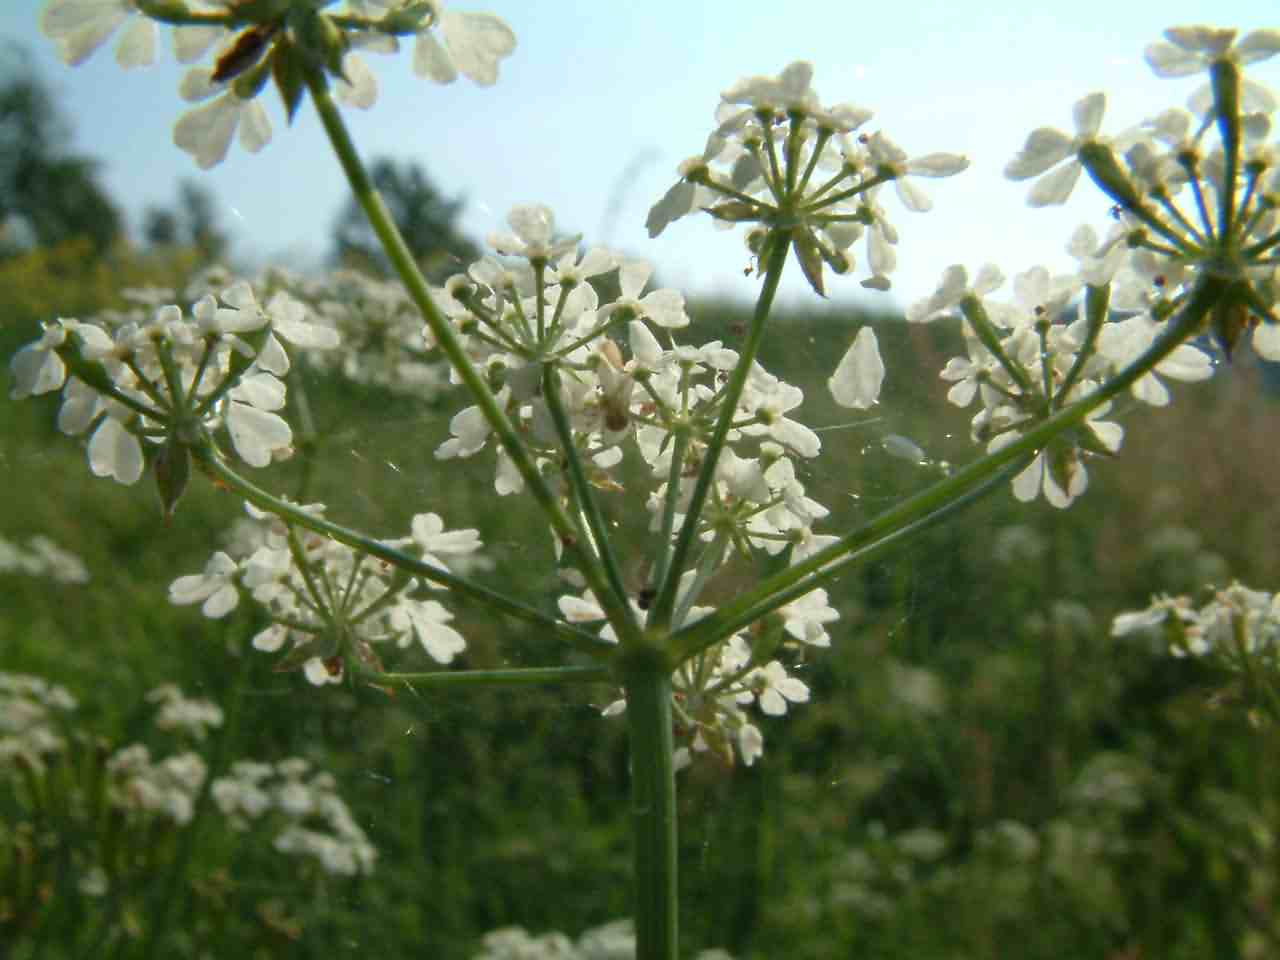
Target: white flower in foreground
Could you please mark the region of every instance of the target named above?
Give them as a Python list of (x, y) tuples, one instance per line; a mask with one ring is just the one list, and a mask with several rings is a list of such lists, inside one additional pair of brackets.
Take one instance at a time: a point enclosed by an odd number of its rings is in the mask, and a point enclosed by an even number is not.
[(238, 605), (239, 595), (234, 579), (238, 571), (238, 564), (225, 552), (219, 551), (211, 556), (203, 573), (180, 577), (171, 584), (169, 590), (169, 601), (176, 605), (202, 604), (202, 614), (212, 619), (222, 618)]
[(439, 663), (446, 664), (465, 649), (465, 641), (461, 634), (448, 625), (453, 615), (439, 603), (433, 600), (421, 601), (401, 597), (387, 618), (392, 628), (402, 632), (400, 646), (407, 646), (410, 632), (415, 635), (428, 654)]
[(152, 64), (155, 60), (157, 24), (139, 12), (135, 0), (49, 0), (39, 16), (40, 30), (57, 44), (60, 58), (69, 65), (76, 66), (88, 59), (124, 22), (129, 21), (116, 48), (116, 61), (121, 66), (127, 68)]
[[(413, 65), (416, 74), (443, 84), (453, 83), (459, 73), (481, 86), (493, 85), (497, 80), (499, 63), (516, 49), (516, 36), (504, 20), (491, 13), (457, 13), (444, 9), (444, 0), (428, 0), (434, 14), (432, 27), (417, 33)], [(437, 30), (443, 41), (436, 39)]]
[(781, 662), (774, 660), (753, 673), (752, 680), (756, 688), (758, 702), (763, 712), (772, 716), (780, 716), (786, 714), (788, 702), (795, 703), (807, 702), (810, 697), (810, 691), (806, 684), (796, 678), (789, 676)]
[(553, 211), (542, 203), (515, 206), (508, 215), (507, 221), (513, 232), (490, 234), (486, 239), (487, 244), (499, 254), (519, 257), (532, 261), (538, 260), (548, 262), (576, 249), (580, 239), (578, 235), (555, 240), (554, 235), (555, 220)]
[(271, 126), (263, 107), (256, 99), (243, 100), (231, 89), (212, 80), (213, 71), (206, 68), (190, 70), (180, 84), (180, 95), (189, 102), (198, 102), (214, 98), (210, 102), (186, 112), (178, 119), (173, 132), (174, 144), (193, 156), (201, 169), (208, 169), (223, 161), (238, 128), (241, 146), (251, 153), (259, 152), (271, 139)]
[(1097, 140), (1106, 104), (1105, 93), (1093, 93), (1078, 101), (1073, 108), (1075, 137), (1049, 127), (1038, 128), (1029, 135), (1023, 148), (1007, 165), (1004, 172), (1007, 179), (1018, 180), (1039, 176), (1028, 196), (1028, 205), (1035, 207), (1061, 204), (1067, 199), (1078, 180), (1083, 167), (1075, 157), (1080, 146)]
[(828, 381), (828, 386), (835, 401), (843, 407), (861, 409), (868, 409), (877, 402), (885, 374), (885, 366), (878, 350), (878, 341), (872, 328), (863, 326)]
[(1168, 41), (1149, 44), (1144, 53), (1144, 58), (1158, 77), (1179, 77), (1207, 71), (1215, 61), (1226, 60), (1242, 65), (1264, 60), (1280, 52), (1280, 30), (1272, 28), (1252, 31), (1235, 44), (1236, 30), (1197, 25), (1169, 28), (1164, 34)]
[(937, 288), (929, 297), (911, 304), (906, 311), (906, 319), (912, 323), (927, 322), (952, 314), (966, 295), (971, 294), (980, 299), (1002, 286), (1005, 278), (997, 266), (989, 263), (981, 267), (970, 287), (967, 272), (963, 265), (952, 265), (945, 270)]
[(11, 399), (20, 399), (61, 389), (66, 379), (66, 367), (55, 350), (66, 342), (67, 334), (67, 321), (60, 320), (44, 325), (40, 339), (18, 350), (10, 360), (10, 371), (14, 381), (9, 394)]
[(481, 548), (482, 544), (477, 530), (473, 528), (450, 531), (446, 531), (443, 520), (435, 513), (414, 515), (411, 523), (412, 539), (422, 550), (424, 562), (448, 570), (449, 566), (442, 557), (452, 555), (460, 557), (472, 554)]

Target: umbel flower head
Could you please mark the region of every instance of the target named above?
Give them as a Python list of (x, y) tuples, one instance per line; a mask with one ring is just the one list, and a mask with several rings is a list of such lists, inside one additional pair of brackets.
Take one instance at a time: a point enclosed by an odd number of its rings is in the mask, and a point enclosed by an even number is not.
[(1280, 324), (1275, 312), (1280, 218), (1276, 215), (1277, 148), (1269, 139), (1276, 98), (1265, 86), (1244, 76), (1244, 68), (1264, 62), (1280, 51), (1280, 30), (1257, 30), (1236, 41), (1236, 31), (1193, 25), (1166, 30), (1166, 41), (1148, 46), (1145, 59), (1159, 77), (1180, 77), (1206, 72), (1210, 81), (1192, 94), (1186, 110), (1170, 109), (1121, 135), (1102, 135), (1103, 94), (1091, 94), (1075, 104), (1075, 136), (1049, 128), (1035, 129), (1005, 171), (1012, 180), (1038, 176), (1028, 198), (1033, 207), (1065, 202), (1083, 170), (1112, 201), (1117, 227), (1092, 259), (1103, 273), (1085, 279), (1100, 286), (1115, 278), (1119, 305), (1145, 307), (1155, 325), (1164, 322), (1185, 304), (1203, 281), (1212, 280), (1225, 288), (1209, 314), (1209, 330), (1227, 356), (1251, 332), (1254, 349), (1267, 360), (1280, 360)]
[(876, 289), (888, 289), (898, 235), (876, 198), (882, 185), (892, 182), (902, 203), (909, 211), (928, 211), (931, 201), (908, 177), (946, 177), (967, 168), (965, 157), (940, 153), (912, 159), (883, 133), (853, 135), (872, 117), (871, 111), (845, 103), (825, 109), (811, 88), (812, 64), (796, 61), (776, 77), (749, 77), (724, 92), (716, 116), (717, 124), (702, 155), (684, 161), (679, 168), (681, 179), (651, 210), (646, 223), (651, 237), (659, 235), (671, 222), (695, 210), (704, 210), (723, 223), (754, 223), (746, 239), (752, 254), (761, 258), (768, 243), (789, 243), (814, 291), (824, 296), (824, 264), (841, 275), (854, 269), (854, 245), (865, 236), (870, 277), (862, 285)]
[(338, 98), (351, 107), (368, 108), (377, 100), (376, 79), (357, 51), (396, 53), (400, 37), (415, 36), (414, 71), (438, 83), (452, 83), (460, 73), (482, 86), (496, 82), (499, 62), (514, 51), (517, 39), (503, 20), (489, 13), (462, 13), (446, 10), (444, 0), (348, 0), (336, 9), (314, 0), (47, 0), (40, 17), (40, 29), (56, 43), (62, 60), (78, 66), (119, 32), (115, 59), (126, 68), (154, 63), (159, 23), (174, 26), (173, 46), (180, 62), (195, 63), (213, 50), (212, 66), (195, 66), (184, 78), (179, 91), (184, 100), (203, 104), (182, 115), (174, 131), (175, 144), (192, 155), (203, 169), (222, 161), (238, 130), (242, 147), (256, 153), (270, 140), (271, 126), (257, 98), (269, 81), (274, 81), (291, 121), (307, 89), (309, 73), (318, 67), (333, 79)]

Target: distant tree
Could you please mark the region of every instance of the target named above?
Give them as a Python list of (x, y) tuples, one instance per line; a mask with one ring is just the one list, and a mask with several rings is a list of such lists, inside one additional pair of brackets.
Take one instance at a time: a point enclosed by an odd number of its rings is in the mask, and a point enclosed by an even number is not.
[(123, 225), (120, 213), (98, 181), (98, 161), (69, 151), (70, 130), (48, 88), (34, 72), (28, 55), (11, 45), (0, 51), (0, 228), (0, 254), (11, 255), (31, 245), (52, 246), (81, 236), (89, 239), (95, 252), (102, 253), (117, 238)]
[(223, 259), (229, 245), (229, 237), (219, 226), (214, 195), (193, 181), (184, 180), (179, 183), (176, 208), (152, 207), (145, 212), (143, 220), (143, 236), (148, 245), (154, 247), (186, 247), (196, 249), (205, 260), (218, 261)]
[[(439, 282), (478, 256), (477, 247), (460, 232), (455, 223), (463, 207), (462, 200), (443, 198), (422, 167), (413, 161), (399, 162), (389, 158), (377, 158), (370, 165), (371, 176), (408, 245), (430, 281)], [(381, 275), (388, 275), (391, 267), (355, 199), (350, 198), (336, 220), (333, 232), (333, 259), (337, 264), (366, 270)]]

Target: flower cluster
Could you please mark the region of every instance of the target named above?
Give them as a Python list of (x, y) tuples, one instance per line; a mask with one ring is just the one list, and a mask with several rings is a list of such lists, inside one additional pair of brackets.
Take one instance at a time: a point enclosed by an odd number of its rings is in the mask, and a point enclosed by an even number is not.
[(854, 134), (873, 117), (871, 111), (848, 104), (824, 108), (810, 85), (814, 68), (808, 62), (795, 62), (776, 77), (758, 76), (744, 79), (722, 94), (714, 129), (702, 154), (682, 162), (679, 180), (651, 210), (646, 223), (651, 237), (659, 235), (671, 222), (695, 210), (705, 210), (722, 223), (755, 223), (746, 238), (752, 255), (763, 255), (765, 237), (775, 235), (792, 247), (808, 281), (817, 293), (824, 294), (824, 264), (840, 275), (855, 267), (854, 246), (864, 237), (870, 276), (862, 285), (879, 290), (888, 289), (896, 261), (897, 231), (877, 199), (882, 186), (892, 181), (901, 203), (910, 211), (928, 211), (932, 202), (909, 177), (949, 177), (967, 168), (966, 158), (942, 152), (912, 159), (882, 132)]
[[(972, 439), (994, 453), (1092, 390), (1148, 348), (1159, 332), (1148, 313), (1121, 320), (1108, 320), (1108, 300), (1081, 296), (1090, 282), (1092, 263), (1082, 256), (1082, 268), (1075, 274), (1054, 277), (1042, 266), (1015, 276), (1012, 300), (996, 301), (989, 297), (1005, 283), (997, 267), (984, 265), (971, 284), (963, 266), (949, 267), (933, 295), (908, 307), (907, 320), (923, 323), (958, 313), (963, 318), (966, 356), (950, 359), (940, 376), (952, 384), (946, 398), (955, 405), (968, 408), (977, 398), (981, 405), (971, 424)], [(1085, 492), (1089, 480), (1085, 460), (1091, 456), (1116, 454), (1123, 440), (1123, 428), (1103, 418), (1111, 406), (1106, 402), (1091, 411), (1081, 425), (1057, 435), (1013, 480), (1013, 493), (1024, 502), (1042, 495), (1053, 507), (1066, 507)], [(1214, 372), (1211, 356), (1193, 345), (1181, 344), (1133, 386), (1134, 397), (1157, 406), (1168, 403), (1168, 392), (1155, 374), (1184, 381), (1204, 380)], [(1114, 263), (1105, 283), (1115, 282), (1111, 307), (1132, 303), (1138, 277)], [(1073, 250), (1091, 246), (1092, 232), (1084, 229), (1073, 239)]]
[[(145, 741), (114, 748), (76, 723), (76, 701), (65, 689), (36, 676), (0, 673), (0, 770), (26, 773), (12, 782), (30, 788), (27, 804), (43, 819), (68, 814), (90, 817), (80, 830), (67, 830), (67, 836), (94, 837), (94, 849), (72, 851), (84, 877), (82, 888), (87, 895), (103, 896), (137, 856), (146, 859), (161, 824), (189, 825), (209, 772), (201, 755), (188, 749), (157, 756)], [(237, 760), (228, 774), (208, 784), (216, 807), (234, 831), (270, 827), (274, 832), (273, 849), (282, 854), (313, 859), (328, 875), (347, 876), (370, 873), (377, 853), (337, 792), (335, 778), (297, 757), (274, 764)], [(149, 693), (146, 701), (157, 705), (151, 719), (155, 729), (183, 740), (204, 738), (208, 728), (223, 724), (221, 709), (207, 700), (188, 698), (177, 686), (167, 684)], [(136, 832), (137, 842), (120, 842), (120, 830)], [(100, 803), (118, 815), (112, 819), (97, 817)], [(59, 765), (57, 787), (45, 782)]]
[(0, 767), (16, 771), (18, 761), (38, 773), (44, 771), (46, 759), (64, 752), (67, 745), (66, 717), (77, 708), (76, 700), (67, 690), (40, 677), (22, 674), (0, 673), (0, 762)]
[(422, 336), (422, 316), (399, 284), (377, 279), (356, 271), (341, 270), (319, 278), (293, 276), (274, 268), (262, 280), (263, 286), (283, 288), (300, 301), (308, 305), (315, 315), (338, 332), (343, 349), (339, 351), (307, 351), (304, 356), (309, 366), (320, 371), (335, 371), (351, 382), (373, 385), (429, 401), (449, 387), (448, 365), (431, 356)]
[[(556, 238), (552, 212), (543, 206), (516, 207), (509, 218), (513, 233), (488, 238), (495, 253), (448, 281), (440, 298), (445, 311), (546, 472), (558, 462), (560, 441), (542, 384), (543, 365), (553, 363), (559, 372), (559, 403), (569, 423), (574, 446), (592, 469), (591, 483), (604, 490), (621, 490), (623, 484), (610, 472), (624, 461), (624, 446), (635, 449), (649, 467), (654, 486), (648, 500), (657, 530), (665, 503), (687, 501), (711, 431), (722, 411), (725, 383), (740, 354), (716, 340), (695, 348), (676, 344), (673, 332), (690, 325), (682, 295), (672, 290), (645, 291), (652, 267), (596, 247), (579, 256), (577, 237)], [(820, 545), (811, 528), (828, 510), (806, 496), (793, 459), (816, 457), (822, 448), (817, 434), (790, 416), (803, 400), (803, 392), (754, 364), (734, 410), (734, 427), (719, 462), (714, 502), (702, 517), (702, 537), (749, 552), (753, 546), (775, 554), (792, 545), (799, 560)], [(860, 332), (830, 383), (838, 402), (850, 406), (869, 407), (877, 398), (885, 370), (870, 328)], [(452, 436), (436, 450), (440, 459), (473, 456), (485, 448), (491, 431), (478, 406), (458, 412), (450, 424)], [(500, 495), (520, 491), (524, 482), (504, 452), (499, 450), (495, 486)], [(589, 281), (616, 272), (620, 295), (605, 303)]]
[[(714, 757), (731, 766), (738, 757), (749, 767), (763, 754), (764, 736), (744, 709), (755, 703), (766, 716), (785, 716), (789, 704), (809, 701), (810, 688), (773, 655), (783, 650), (803, 656), (804, 647), (828, 647), (831, 641), (825, 625), (838, 619), (838, 613), (829, 604), (826, 591), (819, 589), (780, 609), (780, 616), (754, 633), (750, 642), (743, 634), (734, 634), (682, 664), (672, 675), (672, 684), (678, 769), (690, 764), (698, 754)], [(562, 613), (569, 622), (588, 624), (604, 620), (604, 613), (589, 590), (579, 597), (563, 595), (558, 602)], [(678, 605), (678, 622), (692, 624), (713, 611), (690, 603), (690, 590), (699, 580), (692, 570), (683, 580)], [(605, 716), (619, 716), (627, 706), (622, 698), (607, 705), (602, 711)], [(616, 643), (611, 626), (601, 627), (601, 637)], [(644, 616), (638, 605), (633, 612)]]
[[(621, 960), (635, 956), (636, 939), (632, 922), (628, 920), (619, 920), (585, 931), (576, 943), (565, 934), (555, 931), (534, 935), (520, 927), (506, 927), (486, 933), (482, 942), (483, 951), (473, 956), (471, 960)], [(729, 954), (719, 949), (708, 949), (697, 953), (694, 960), (733, 960)]]
[[(202, 573), (180, 577), (170, 585), (170, 601), (179, 605), (200, 604), (206, 617), (221, 618), (236, 608), (243, 593), (265, 608), (273, 622), (253, 637), (253, 648), (267, 652), (285, 651), (279, 669), (301, 667), (309, 681), (318, 685), (340, 682), (351, 659), (380, 674), (383, 666), (372, 645), (390, 641), (401, 648), (416, 642), (438, 663), (448, 663), (465, 648), (465, 639), (449, 624), (453, 616), (440, 602), (425, 595), (420, 581), (367, 554), (281, 520), (247, 505), (250, 521), (242, 524), (228, 551), (215, 551)], [(386, 542), (443, 571), (468, 569), (481, 545), (474, 529), (447, 531), (437, 514), (421, 514), (413, 519), (411, 537)], [(300, 509), (322, 519), (325, 507), (315, 504)]]
[(336, 781), (330, 773), (314, 770), (306, 760), (294, 757), (274, 764), (249, 761), (235, 762), (227, 776), (215, 779), (210, 791), (219, 810), (235, 830), (246, 831), (254, 824), (270, 819), (275, 830), (274, 849), (283, 854), (314, 859), (327, 874), (350, 876), (371, 873), (378, 854), (336, 790)]
[(377, 100), (376, 78), (358, 52), (397, 53), (400, 36), (415, 36), (414, 71), (438, 83), (452, 83), (460, 73), (482, 86), (496, 82), (499, 62), (515, 50), (515, 36), (502, 19), (488, 13), (461, 13), (445, 9), (445, 0), (348, 0), (341, 9), (324, 11), (312, 0), (250, 5), (236, 0), (48, 0), (40, 16), (40, 29), (56, 43), (61, 59), (74, 66), (83, 62), (119, 31), (116, 61), (125, 68), (154, 64), (160, 23), (172, 24), (174, 52), (181, 63), (197, 63), (212, 51), (212, 66), (194, 66), (182, 79), (179, 91), (184, 101), (201, 104), (181, 116), (174, 129), (174, 142), (205, 169), (222, 162), (237, 131), (242, 148), (257, 153), (271, 140), (271, 125), (257, 97), (273, 78), (291, 119), (299, 106), (310, 72), (320, 68), (333, 77), (340, 101), (365, 110)]
[(205, 294), (186, 311), (176, 305), (105, 313), (90, 321), (62, 319), (46, 324), (39, 340), (16, 353), (11, 363), (14, 398), (62, 390), (58, 427), (69, 435), (89, 434), (88, 455), (92, 472), (131, 485), (141, 477), (150, 450), (165, 510), (171, 512), (185, 486), (189, 470), (189, 450), (223, 427), (238, 455), (251, 466), (260, 467), (291, 455), (292, 429), (278, 413), (287, 399), (283, 378), (291, 364), (281, 340), (305, 349), (330, 349), (339, 343), (334, 329), (309, 322), (302, 304), (279, 292), (263, 307), (248, 284), (242, 281), (215, 295)]
[(1212, 658), (1242, 670), (1244, 658), (1265, 660), (1274, 668), (1280, 664), (1280, 596), (1233, 583), (1227, 588), (1212, 591), (1209, 601), (1197, 608), (1189, 596), (1163, 596), (1155, 598), (1147, 609), (1119, 614), (1113, 619), (1112, 636), (1120, 637), (1147, 630), (1162, 630), (1172, 656)]
[(90, 577), (89, 572), (82, 560), (74, 554), (60, 547), (49, 538), (41, 535), (31, 537), (26, 548), (0, 537), (0, 573), (19, 573), (31, 576), (47, 578), (57, 583), (76, 584), (88, 583)]
[(1050, 128), (1035, 129), (1005, 172), (1013, 180), (1038, 176), (1028, 200), (1035, 206), (1065, 202), (1083, 169), (1114, 202), (1115, 225), (1102, 243), (1093, 237), (1072, 242), (1087, 282), (1099, 286), (1127, 273), (1113, 301), (1118, 309), (1144, 312), (1150, 328), (1171, 316), (1191, 297), (1199, 282), (1209, 275), (1230, 285), (1211, 317), (1212, 334), (1227, 355), (1251, 331), (1253, 348), (1267, 360), (1280, 360), (1280, 324), (1275, 313), (1280, 225), (1275, 199), (1280, 183), (1276, 144), (1269, 140), (1277, 99), (1264, 85), (1243, 76), (1242, 68), (1280, 54), (1280, 29), (1256, 30), (1236, 42), (1236, 30), (1184, 26), (1166, 31), (1167, 42), (1150, 45), (1145, 56), (1157, 76), (1178, 77), (1207, 72), (1212, 80), (1190, 96), (1187, 109), (1169, 109), (1115, 136), (1101, 134), (1105, 96), (1096, 92), (1075, 104), (1075, 136)]

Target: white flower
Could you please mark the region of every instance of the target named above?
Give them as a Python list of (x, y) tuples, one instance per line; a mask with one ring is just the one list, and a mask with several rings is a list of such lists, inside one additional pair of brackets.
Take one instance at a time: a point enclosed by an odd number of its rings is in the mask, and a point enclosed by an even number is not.
[(877, 403), (885, 373), (885, 366), (879, 352), (877, 339), (872, 327), (863, 327), (856, 336), (828, 381), (828, 386), (835, 401), (844, 408), (867, 409)]
[(796, 703), (807, 702), (810, 696), (809, 688), (801, 680), (788, 676), (784, 667), (780, 661), (775, 660), (753, 672), (751, 679), (756, 688), (758, 702), (763, 712), (772, 716), (780, 716), (786, 714), (788, 702)]
[(445, 10), (443, 0), (430, 0), (434, 9), (433, 28), (438, 29), (444, 43), (437, 40), (431, 27), (417, 34), (413, 66), (417, 74), (443, 84), (453, 83), (459, 72), (481, 86), (491, 85), (497, 81), (499, 62), (513, 52), (516, 46), (516, 35), (501, 18), (489, 13), (457, 13)]
[(981, 267), (972, 285), (969, 285), (967, 271), (962, 265), (952, 265), (945, 270), (937, 288), (930, 296), (909, 306), (906, 312), (906, 319), (910, 322), (928, 322), (951, 314), (965, 296), (971, 294), (980, 299), (1003, 285), (1004, 276), (996, 265), (987, 263)]
[(684, 296), (674, 289), (662, 289), (651, 292), (644, 297), (640, 296), (653, 271), (652, 264), (642, 260), (625, 260), (619, 267), (620, 294), (618, 299), (601, 310), (601, 318), (620, 309), (629, 309), (638, 317), (646, 317), (659, 326), (669, 329), (677, 329), (689, 325), (689, 319), (685, 311)]
[(157, 24), (138, 12), (135, 0), (49, 0), (40, 15), (39, 28), (58, 45), (59, 57), (72, 67), (84, 63), (125, 21), (130, 21), (116, 48), (116, 63), (125, 68), (152, 64), (155, 59)]
[(190, 70), (180, 84), (180, 95), (189, 102), (197, 102), (217, 97), (204, 105), (186, 112), (178, 119), (173, 132), (174, 143), (193, 157), (202, 169), (210, 168), (223, 161), (238, 127), (241, 146), (252, 154), (261, 150), (271, 139), (271, 126), (264, 110), (256, 99), (243, 100), (232, 90), (212, 81), (213, 71), (205, 67)]
[(513, 233), (493, 233), (485, 240), (498, 254), (521, 257), (530, 261), (540, 260), (548, 262), (576, 249), (580, 239), (577, 235), (554, 241), (554, 213), (546, 206), (541, 204), (517, 205), (508, 214), (507, 221)]
[(1035, 207), (1061, 204), (1068, 198), (1083, 168), (1075, 156), (1082, 145), (1097, 140), (1106, 102), (1104, 93), (1093, 93), (1078, 101), (1072, 110), (1076, 132), (1074, 138), (1053, 128), (1044, 127), (1036, 129), (1029, 135), (1023, 148), (1005, 168), (1005, 176), (1014, 181), (1041, 175), (1028, 195), (1028, 205)]
[(177, 605), (186, 605), (202, 603), (202, 614), (212, 619), (222, 618), (238, 605), (239, 593), (234, 580), (239, 568), (235, 561), (226, 552), (218, 551), (212, 555), (203, 573), (180, 577), (171, 584), (169, 590), (170, 602)]
[(10, 399), (20, 399), (61, 389), (66, 379), (66, 367), (55, 350), (66, 342), (68, 321), (61, 320), (44, 325), (40, 339), (23, 347), (15, 353), (10, 362), (10, 370), (13, 380), (10, 395)]
[(448, 663), (466, 647), (464, 637), (447, 624), (452, 618), (452, 614), (438, 602), (431, 600), (423, 601), (401, 598), (389, 613), (388, 620), (393, 629), (402, 632), (401, 645), (406, 646), (409, 632), (414, 634), (430, 656), (440, 663)]
[(413, 541), (422, 549), (424, 562), (445, 569), (449, 569), (448, 564), (440, 557), (450, 555), (461, 556), (470, 555), (482, 547), (477, 529), (471, 528), (445, 532), (443, 520), (435, 513), (414, 515), (411, 526)]

